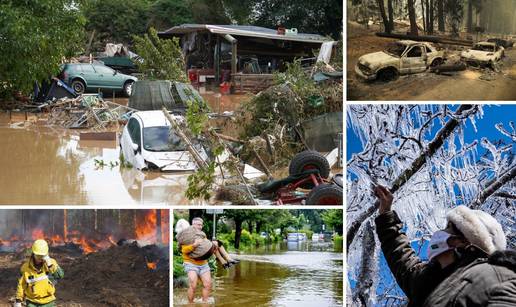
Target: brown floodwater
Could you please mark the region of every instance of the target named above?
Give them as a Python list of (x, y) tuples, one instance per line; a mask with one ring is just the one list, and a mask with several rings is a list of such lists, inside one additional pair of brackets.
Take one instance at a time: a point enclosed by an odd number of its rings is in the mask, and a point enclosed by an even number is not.
[(250, 94), (240, 94), (224, 95), (217, 92), (212, 91), (208, 91), (201, 94), (210, 108), (212, 112), (221, 113), (228, 111), (233, 111), (237, 110), (240, 105), (244, 102), (250, 99), (254, 95)]
[[(0, 126), (0, 184), (2, 192), (0, 196), (0, 204), (52, 204), (93, 205), (168, 204), (172, 205), (189, 203), (183, 194), (186, 187), (188, 173), (179, 174), (144, 172), (135, 169), (121, 168), (117, 165), (119, 161), (119, 150), (116, 141), (80, 141), (77, 132), (34, 125), (25, 127), (23, 122), (14, 125), (3, 122)], [(106, 164), (101, 166), (95, 161)], [(199, 204), (197, 201), (189, 204)]]
[[(209, 302), (218, 306), (316, 306), (343, 306), (343, 254), (339, 252), (334, 252), (331, 243), (296, 242), (291, 243), (283, 243), (241, 254), (235, 256), (242, 261), (237, 265), (226, 270), (219, 266), (213, 280), (213, 291)], [(194, 304), (188, 304), (186, 288), (174, 288), (174, 306), (180, 305), (187, 306), (207, 306), (200, 303), (200, 287), (199, 285)]]

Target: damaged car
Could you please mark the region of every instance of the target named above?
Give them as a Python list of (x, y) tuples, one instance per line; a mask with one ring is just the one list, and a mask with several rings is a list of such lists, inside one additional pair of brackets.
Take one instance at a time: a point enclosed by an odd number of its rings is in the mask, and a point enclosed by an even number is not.
[(373, 80), (378, 79), (388, 81), (396, 79), (399, 75), (419, 73), (426, 71), (430, 67), (440, 66), (444, 61), (444, 52), (439, 50), (431, 44), (427, 42), (420, 42), (408, 40), (402, 40), (390, 44), (386, 50), (367, 54), (360, 57), (354, 70), (358, 76), (366, 80)]
[(470, 49), (461, 53), (461, 60), (465, 62), (469, 65), (476, 66), (491, 66), (499, 61), (503, 58), (504, 54), (504, 47), (500, 46), (493, 42), (478, 42)]
[[(162, 111), (140, 111), (132, 114), (123, 130), (120, 140), (121, 153), (125, 161), (129, 163), (137, 169), (142, 170), (177, 171), (193, 171), (197, 168), (197, 164), (189, 151), (187, 150), (186, 145), (176, 132), (171, 129), (171, 124)], [(203, 159), (207, 159), (207, 155), (201, 145), (194, 145)], [(171, 114), (177, 121), (185, 121), (183, 116)]]

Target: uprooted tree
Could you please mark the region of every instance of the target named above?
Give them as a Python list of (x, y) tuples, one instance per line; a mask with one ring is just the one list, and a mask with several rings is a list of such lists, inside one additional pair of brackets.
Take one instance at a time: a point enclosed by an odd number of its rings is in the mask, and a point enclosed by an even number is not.
[[(373, 302), (384, 302), (394, 299), (404, 300), (399, 293), (392, 294), (396, 289), (379, 278), (379, 264), (380, 246), (374, 230), (375, 206), (376, 197), (372, 194), (372, 185), (379, 184), (386, 185), (395, 196), (394, 208), (406, 224), (407, 235), (414, 239), (428, 238), (430, 234), (443, 227), (447, 210), (458, 204), (463, 204), (475, 209), (481, 209), (491, 214), (501, 223), (508, 238), (509, 247), (515, 248), (516, 244), (514, 216), (516, 212), (516, 159), (514, 153), (516, 146), (516, 127), (512, 121), (507, 125), (497, 124), (496, 128), (500, 133), (499, 139), (482, 138), (468, 143), (464, 141), (465, 129), (476, 129), (474, 121), (482, 119), (482, 106), (464, 105), (457, 107), (429, 105), (355, 105), (348, 108), (348, 124), (360, 138), (364, 150), (353, 155), (347, 164), (348, 177), (347, 210), (347, 238), (348, 268), (352, 280), (358, 281), (352, 292), (353, 304), (365, 306)], [(377, 288), (381, 286), (385, 291), (377, 298)]]

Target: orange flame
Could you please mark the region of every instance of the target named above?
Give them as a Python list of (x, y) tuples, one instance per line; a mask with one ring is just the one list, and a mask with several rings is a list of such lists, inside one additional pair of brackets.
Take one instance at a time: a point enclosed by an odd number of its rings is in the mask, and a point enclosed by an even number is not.
[(42, 229), (37, 228), (32, 231), (32, 240), (45, 239), (45, 237), (44, 233)]
[(154, 262), (147, 262), (147, 268), (151, 270), (155, 270), (157, 267), (157, 263), (158, 261)]
[(156, 209), (152, 209), (147, 212), (144, 218), (137, 221), (136, 226), (135, 233), (136, 235), (136, 239), (153, 243), (156, 242), (156, 236), (157, 230), (156, 228), (157, 224), (157, 220)]

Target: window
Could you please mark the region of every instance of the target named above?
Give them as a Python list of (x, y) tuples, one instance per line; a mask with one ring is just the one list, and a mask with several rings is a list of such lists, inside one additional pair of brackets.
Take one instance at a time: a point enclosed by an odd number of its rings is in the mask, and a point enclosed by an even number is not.
[(407, 53), (407, 57), (413, 58), (416, 57), (421, 57), (423, 53), (421, 47), (417, 46), (415, 46)]
[(427, 45), (426, 47), (426, 51), (427, 53), (431, 53), (432, 51)]
[(128, 123), (128, 131), (131, 138), (134, 144), (141, 145), (140, 125), (138, 121), (134, 118), (131, 118)]
[(181, 139), (176, 133), (172, 132), (168, 126), (160, 126), (156, 127), (149, 127), (143, 129), (143, 146), (146, 150), (153, 151), (163, 152), (170, 151), (185, 151), (185, 146)]
[(85, 65), (81, 65), (82, 67), (82, 71), (86, 73), (95, 73), (95, 71), (92, 66), (93, 65), (87, 64)]
[(113, 74), (114, 71), (110, 68), (105, 66), (96, 65), (95, 67), (95, 71), (100, 74)]

